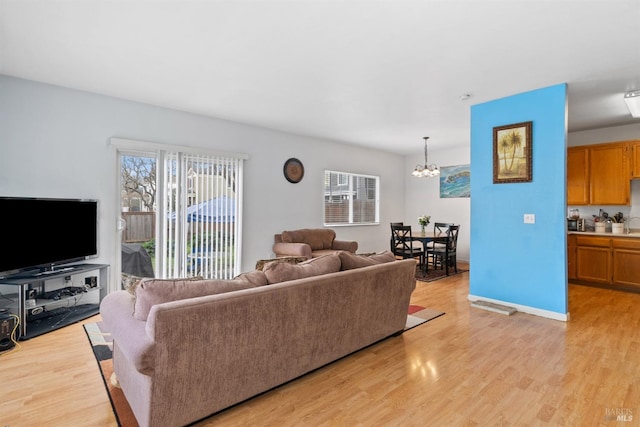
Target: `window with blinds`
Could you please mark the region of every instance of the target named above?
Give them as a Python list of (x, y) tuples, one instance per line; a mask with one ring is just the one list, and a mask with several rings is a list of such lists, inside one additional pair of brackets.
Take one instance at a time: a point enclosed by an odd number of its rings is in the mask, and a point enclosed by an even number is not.
[(375, 224), (379, 223), (379, 177), (327, 170), (324, 176), (324, 224), (328, 226), (347, 225)]
[(162, 206), (160, 217), (166, 219), (159, 241), (162, 255), (158, 261), (162, 277), (183, 277), (202, 276), (206, 278), (230, 279), (238, 274), (240, 269), (241, 240), (239, 227), (241, 211), (240, 184), (242, 160), (237, 158), (176, 152), (160, 152), (163, 168), (159, 187), (164, 189), (157, 205)]

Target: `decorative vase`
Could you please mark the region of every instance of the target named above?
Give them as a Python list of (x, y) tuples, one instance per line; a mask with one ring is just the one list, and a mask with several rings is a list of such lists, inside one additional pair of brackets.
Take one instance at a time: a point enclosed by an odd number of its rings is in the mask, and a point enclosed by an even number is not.
[(424, 233), (425, 233), (425, 229), (426, 225), (424, 224), (420, 224), (421, 226), (421, 232)]

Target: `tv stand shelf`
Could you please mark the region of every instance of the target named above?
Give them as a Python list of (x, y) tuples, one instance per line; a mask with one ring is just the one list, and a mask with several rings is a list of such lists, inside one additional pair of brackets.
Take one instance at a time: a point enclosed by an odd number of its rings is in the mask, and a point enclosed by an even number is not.
[(109, 265), (103, 264), (77, 264), (37, 273), (11, 276), (0, 279), (0, 309), (6, 309), (19, 317), (18, 338), (24, 340), (37, 336), (82, 320), (99, 313), (99, 305), (102, 299), (106, 294), (109, 281)]

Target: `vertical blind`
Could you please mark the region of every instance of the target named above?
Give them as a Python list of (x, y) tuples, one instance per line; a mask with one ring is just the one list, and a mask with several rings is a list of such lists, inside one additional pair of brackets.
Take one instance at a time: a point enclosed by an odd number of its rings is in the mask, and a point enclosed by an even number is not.
[(165, 189), (158, 195), (159, 217), (165, 219), (164, 224), (160, 226), (156, 251), (160, 255), (158, 259), (158, 269), (163, 277), (188, 277), (201, 276), (205, 278), (230, 279), (240, 272), (241, 237), (241, 196), (242, 158), (163, 151), (160, 155), (159, 165), (163, 165), (158, 188)]

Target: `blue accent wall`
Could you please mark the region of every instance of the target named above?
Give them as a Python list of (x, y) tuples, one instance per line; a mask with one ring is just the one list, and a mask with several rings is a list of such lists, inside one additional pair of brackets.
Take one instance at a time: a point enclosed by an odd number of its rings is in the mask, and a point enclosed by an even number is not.
[[(566, 128), (567, 94), (566, 84), (560, 84), (472, 106), (471, 111), (471, 185), (470, 294), (476, 296), (563, 314), (568, 314), (568, 300), (566, 242)], [(493, 127), (532, 121), (532, 182), (493, 184)], [(530, 213), (535, 214), (535, 224), (524, 224), (523, 217)]]

